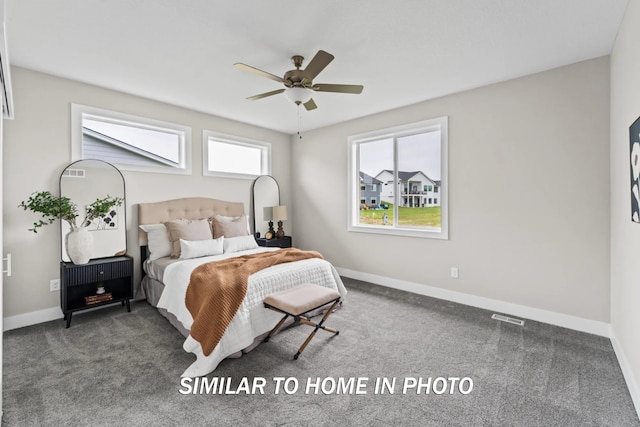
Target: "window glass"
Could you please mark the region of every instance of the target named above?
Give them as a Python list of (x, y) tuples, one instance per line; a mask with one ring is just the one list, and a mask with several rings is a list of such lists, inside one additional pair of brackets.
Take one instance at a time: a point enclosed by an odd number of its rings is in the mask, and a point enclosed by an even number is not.
[(123, 170), (131, 170), (149, 172), (191, 174), (191, 167), (190, 147), (191, 143), (191, 129), (185, 126), (72, 103), (72, 160), (97, 159), (108, 162)]
[(209, 176), (215, 176), (252, 179), (260, 175), (270, 175), (270, 156), (271, 144), (264, 142), (251, 140), (235, 136), (222, 134), (210, 131), (203, 131), (203, 138), (203, 174)]
[[(446, 204), (447, 174), (447, 117), (435, 119), (349, 137), (350, 171), (350, 217), (349, 230), (355, 231), (439, 238), (448, 238), (448, 208)], [(371, 201), (369, 205), (363, 205), (362, 199)], [(440, 198), (434, 198), (432, 193), (440, 193)]]

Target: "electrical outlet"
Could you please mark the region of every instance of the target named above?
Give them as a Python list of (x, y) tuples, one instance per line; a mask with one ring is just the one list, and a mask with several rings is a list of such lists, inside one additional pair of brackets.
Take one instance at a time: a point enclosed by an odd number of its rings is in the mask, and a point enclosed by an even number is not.
[(60, 289), (60, 279), (52, 279), (54, 280), (50, 280), (50, 291), (52, 292), (59, 291)]
[(456, 279), (459, 278), (459, 269), (456, 267), (452, 267), (451, 270), (451, 277)]

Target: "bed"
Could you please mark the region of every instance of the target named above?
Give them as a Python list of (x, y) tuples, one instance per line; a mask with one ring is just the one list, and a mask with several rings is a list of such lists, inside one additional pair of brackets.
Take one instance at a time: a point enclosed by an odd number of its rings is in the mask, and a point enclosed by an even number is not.
[(211, 352), (203, 351), (203, 345), (190, 334), (194, 319), (185, 302), (190, 279), (194, 270), (200, 271), (214, 261), (245, 258), (249, 255), (260, 257), (270, 256), (265, 252), (289, 251), (277, 248), (258, 247), (250, 231), (243, 203), (231, 202), (208, 198), (182, 198), (153, 203), (138, 203), (139, 240), (143, 272), (139, 296), (146, 298), (169, 322), (185, 336), (183, 350), (195, 354), (196, 360), (183, 372), (182, 377), (202, 376), (213, 372), (222, 360), (229, 357), (239, 357), (255, 348), (281, 318), (279, 314), (264, 308), (262, 301), (267, 295), (308, 282), (335, 289), (345, 298), (347, 292), (335, 268), (326, 260), (316, 257), (278, 264), (253, 273), (248, 276), (245, 296), (226, 329)]

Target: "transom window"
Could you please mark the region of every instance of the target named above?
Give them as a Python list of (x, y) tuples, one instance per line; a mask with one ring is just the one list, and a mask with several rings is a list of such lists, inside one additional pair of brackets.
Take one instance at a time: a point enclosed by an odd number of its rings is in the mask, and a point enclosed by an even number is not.
[(217, 176), (221, 177), (254, 179), (260, 175), (269, 175), (271, 170), (271, 144), (266, 142), (252, 140), (235, 136), (204, 130), (203, 135), (203, 176)]
[(72, 103), (72, 160), (89, 159), (100, 159), (115, 165), (120, 169), (148, 172), (191, 174), (191, 128), (185, 126)]
[[(349, 147), (349, 205), (350, 213), (348, 227), (350, 231), (448, 239), (447, 174), (448, 132), (448, 117), (439, 118), (352, 136), (348, 137)], [(372, 178), (379, 184), (372, 186), (372, 191), (378, 194), (367, 194), (370, 199), (380, 203), (375, 208), (362, 206), (361, 182), (363, 176)], [(439, 197), (435, 198), (432, 193), (438, 193)]]

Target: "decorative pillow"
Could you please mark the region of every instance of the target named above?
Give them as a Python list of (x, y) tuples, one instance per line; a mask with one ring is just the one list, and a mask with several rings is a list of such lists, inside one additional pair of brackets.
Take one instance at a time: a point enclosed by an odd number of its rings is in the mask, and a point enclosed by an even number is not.
[(149, 259), (153, 260), (171, 255), (172, 245), (170, 240), (168, 231), (164, 224), (148, 224), (146, 225), (139, 225), (139, 228), (147, 233), (147, 244), (149, 252)]
[(180, 259), (186, 259), (223, 254), (223, 244), (224, 236), (217, 239), (209, 239), (205, 240), (191, 241), (180, 239), (180, 244), (181, 250)]
[(213, 237), (216, 238), (223, 236), (227, 238), (250, 235), (250, 231), (248, 221), (248, 216), (244, 214), (240, 216), (233, 217), (218, 215), (214, 215), (211, 219), (213, 231)]
[(254, 237), (250, 235), (233, 237), (229, 238), (225, 238), (223, 243), (224, 253), (231, 253), (240, 251), (245, 250), (254, 249), (259, 247)]
[(191, 241), (212, 239), (211, 229), (209, 223), (206, 219), (195, 220), (177, 219), (164, 223), (169, 233), (169, 238), (172, 244), (171, 257), (176, 258), (180, 257), (181, 252), (180, 239)]

